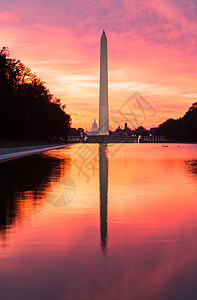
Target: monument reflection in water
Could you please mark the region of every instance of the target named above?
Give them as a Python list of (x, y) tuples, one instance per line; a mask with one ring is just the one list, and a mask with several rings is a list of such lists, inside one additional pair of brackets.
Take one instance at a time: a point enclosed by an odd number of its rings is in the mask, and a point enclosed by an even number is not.
[(102, 250), (105, 254), (106, 251), (107, 243), (107, 212), (108, 192), (108, 164), (107, 149), (107, 145), (105, 144), (100, 144), (99, 147), (99, 169), (100, 189), (100, 226), (101, 242), (101, 246)]

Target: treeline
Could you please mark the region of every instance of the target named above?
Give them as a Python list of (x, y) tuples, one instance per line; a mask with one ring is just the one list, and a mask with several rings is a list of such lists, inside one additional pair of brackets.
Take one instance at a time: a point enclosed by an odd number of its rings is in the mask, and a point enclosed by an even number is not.
[(71, 116), (65, 112), (65, 106), (61, 104), (61, 100), (53, 96), (43, 83), (37, 76), (31, 72), (30, 68), (26, 67), (20, 60), (9, 58), (9, 50), (4, 46), (0, 52), (0, 140), (42, 140), (53, 139), (59, 137), (66, 138), (71, 124)]
[(167, 138), (183, 141), (186, 141), (197, 142), (197, 102), (193, 104), (192, 105), (183, 117), (178, 119), (169, 119), (165, 122), (160, 125), (159, 126), (155, 133), (155, 135), (161, 136), (165, 136)]

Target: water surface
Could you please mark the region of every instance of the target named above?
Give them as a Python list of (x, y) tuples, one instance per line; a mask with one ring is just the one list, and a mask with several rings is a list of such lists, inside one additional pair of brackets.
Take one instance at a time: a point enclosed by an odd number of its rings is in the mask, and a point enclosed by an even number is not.
[(80, 144), (62, 149), (55, 150), (0, 164), (0, 284), (1, 298), (5, 300), (28, 299), (67, 299), (76, 300), (103, 299), (164, 300), (168, 299), (187, 300), (197, 299), (197, 186), (197, 145), (187, 145), (169, 144), (167, 148), (159, 144), (117, 144), (111, 145)]

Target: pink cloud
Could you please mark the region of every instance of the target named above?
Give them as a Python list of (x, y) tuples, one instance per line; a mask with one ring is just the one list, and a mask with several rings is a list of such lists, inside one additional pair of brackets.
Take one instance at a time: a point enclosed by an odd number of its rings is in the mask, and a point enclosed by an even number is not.
[[(106, 29), (108, 39), (110, 100), (111, 109), (118, 109), (119, 105), (137, 90), (155, 106), (159, 113), (157, 117), (149, 122), (156, 125), (167, 117), (179, 117), (179, 113), (183, 114), (185, 109), (191, 105), (194, 100), (186, 95), (196, 93), (196, 70), (197, 60), (195, 40), (196, 40), (197, 24), (195, 18), (189, 18), (196, 9), (194, 1), (190, 1), (187, 9), (185, 1), (159, 1), (154, 0), (148, 1), (99, 1), (95, 2), (87, 1), (41, 1), (36, 0), (32, 2), (13, 0), (1, 6), (2, 25), (0, 32), (2, 46), (8, 46), (12, 56), (19, 58), (41, 77), (45, 81), (52, 93), (62, 98), (63, 102), (67, 104), (67, 109), (73, 116), (73, 125), (77, 127), (79, 123), (85, 127), (90, 127), (93, 116), (98, 116), (99, 50), (99, 41), (102, 29)], [(171, 104), (175, 108), (171, 110), (171, 115), (166, 113)], [(86, 116), (83, 120), (79, 119), (80, 115)], [(82, 103), (89, 103), (89, 108)]]

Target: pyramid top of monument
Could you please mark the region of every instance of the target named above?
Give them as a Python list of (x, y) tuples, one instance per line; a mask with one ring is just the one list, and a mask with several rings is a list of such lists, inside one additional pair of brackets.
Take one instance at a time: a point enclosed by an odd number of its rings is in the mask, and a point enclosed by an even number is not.
[(101, 37), (102, 38), (106, 38), (105, 30), (104, 29)]

